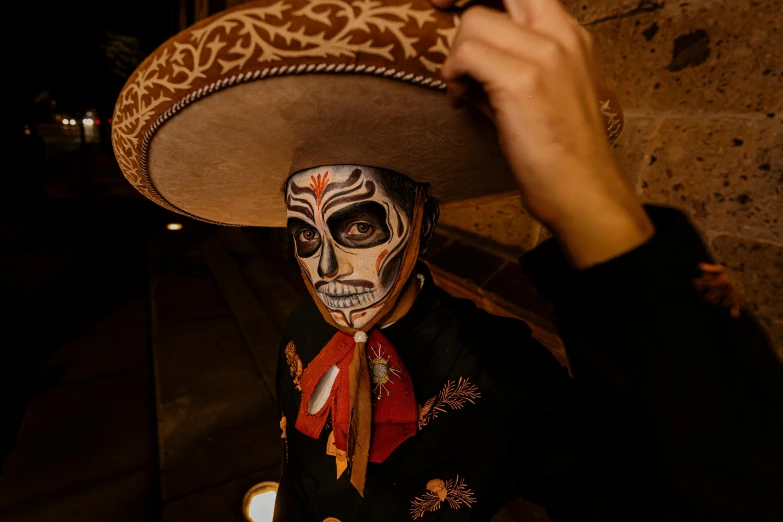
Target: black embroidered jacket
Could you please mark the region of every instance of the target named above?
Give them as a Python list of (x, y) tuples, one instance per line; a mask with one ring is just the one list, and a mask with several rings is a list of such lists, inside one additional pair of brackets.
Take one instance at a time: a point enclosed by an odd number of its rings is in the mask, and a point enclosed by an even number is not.
[(343, 522), (488, 521), (509, 501), (519, 496), (545, 507), (552, 521), (783, 521), (783, 368), (756, 322), (744, 312), (735, 319), (726, 308), (709, 304), (694, 286), (701, 262), (713, 263), (695, 230), (678, 210), (647, 207), (657, 231), (648, 243), (607, 262), (579, 272), (571, 271), (554, 241), (546, 242), (520, 259), (524, 269), (557, 307), (558, 323), (575, 379), (533, 338), (525, 322), (489, 315), (468, 301), (453, 298), (434, 285), (425, 265), (416, 270), (426, 278), (422, 291), (407, 316), (382, 331), (398, 350), (411, 374), (421, 410), (417, 435), (403, 443), (383, 464), (369, 464), (364, 499), (349, 483), (350, 468), (337, 480), (334, 456), (327, 455), (329, 423), (318, 441), (302, 435), (294, 427), (301, 397), (296, 380), (296, 357), (305, 367), (336, 332), (322, 318), (312, 300), (301, 304), (292, 314), (285, 329), (277, 377), (277, 393), (282, 415), (287, 419), (286, 458), (275, 510), (275, 522), (321, 522), (330, 518)]

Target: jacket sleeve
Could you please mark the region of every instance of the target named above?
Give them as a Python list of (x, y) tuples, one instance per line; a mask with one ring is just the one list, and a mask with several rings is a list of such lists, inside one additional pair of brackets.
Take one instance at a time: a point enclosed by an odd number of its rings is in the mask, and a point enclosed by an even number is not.
[(724, 307), (709, 303), (693, 282), (701, 275), (700, 264), (713, 262), (698, 233), (681, 212), (670, 208), (646, 207), (657, 232), (648, 242), (625, 254), (582, 271), (571, 271), (556, 243), (550, 240), (523, 257), (520, 264), (539, 288), (556, 306), (559, 333), (563, 338), (584, 411), (584, 436), (590, 445), (590, 464), (580, 464), (584, 487), (607, 501), (591, 519), (643, 519), (638, 512), (643, 504), (651, 519), (734, 521), (738, 520), (783, 521), (783, 368), (760, 325), (744, 309), (736, 318)]

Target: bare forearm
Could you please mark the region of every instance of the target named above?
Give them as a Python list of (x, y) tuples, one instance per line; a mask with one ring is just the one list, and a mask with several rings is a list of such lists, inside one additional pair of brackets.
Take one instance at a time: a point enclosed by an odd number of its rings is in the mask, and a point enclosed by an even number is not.
[(606, 261), (634, 249), (647, 241), (653, 234), (654, 228), (637, 197), (627, 187), (621, 187), (611, 195), (584, 195), (582, 202), (571, 211), (560, 216), (548, 225), (551, 229), (573, 267), (577, 269), (583, 269)]

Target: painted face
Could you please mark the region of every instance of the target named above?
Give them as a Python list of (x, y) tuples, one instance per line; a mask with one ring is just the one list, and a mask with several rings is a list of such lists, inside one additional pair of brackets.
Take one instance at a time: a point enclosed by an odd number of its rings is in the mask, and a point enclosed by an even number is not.
[(404, 251), (410, 237), (411, 207), (384, 184), (385, 176), (378, 169), (352, 165), (338, 165), (304, 170), (291, 177), (286, 187), (287, 226), (294, 239), (297, 259), (317, 294), (338, 324), (359, 329), (369, 322), (381, 309), (398, 275)]

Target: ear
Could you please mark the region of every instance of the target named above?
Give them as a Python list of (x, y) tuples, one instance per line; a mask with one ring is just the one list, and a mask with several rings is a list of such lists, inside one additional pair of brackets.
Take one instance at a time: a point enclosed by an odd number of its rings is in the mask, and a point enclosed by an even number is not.
[(420, 246), (419, 253), (422, 254), (426, 253), (432, 238), (440, 213), (439, 203), (434, 198), (428, 198), (424, 207), (422, 222), (422, 228), (420, 238)]

